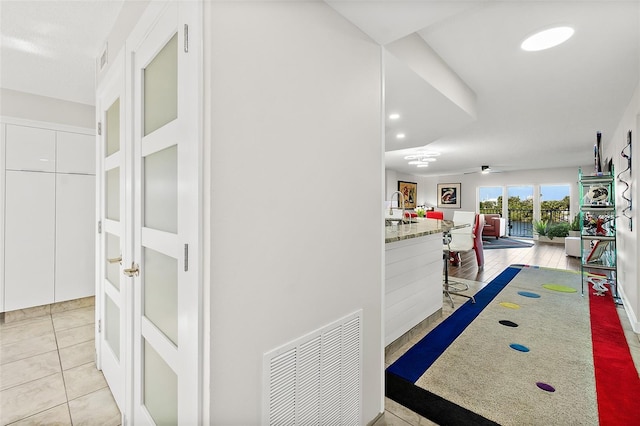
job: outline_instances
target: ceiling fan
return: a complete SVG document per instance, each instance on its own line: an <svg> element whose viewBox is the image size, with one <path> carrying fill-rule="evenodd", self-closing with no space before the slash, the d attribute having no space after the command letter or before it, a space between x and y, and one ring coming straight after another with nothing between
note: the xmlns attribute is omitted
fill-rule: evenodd
<svg viewBox="0 0 640 426"><path fill-rule="evenodd" d="M485 174L496 173L500 173L502 172L493 168L488 165L482 165L480 171L476 170L464 173L467 174L473 174L478 173Z"/></svg>

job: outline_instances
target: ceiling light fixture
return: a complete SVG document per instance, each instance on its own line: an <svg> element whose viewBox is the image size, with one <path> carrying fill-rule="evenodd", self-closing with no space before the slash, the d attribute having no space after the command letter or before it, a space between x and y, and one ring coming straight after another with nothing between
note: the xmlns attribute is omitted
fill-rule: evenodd
<svg viewBox="0 0 640 426"><path fill-rule="evenodd" d="M398 133L396 136L397 139L404 139L406 135L403 133Z"/></svg>
<svg viewBox="0 0 640 426"><path fill-rule="evenodd" d="M389 115L389 119L394 120L396 120L400 118L400 114L396 113L393 113Z"/></svg>
<svg viewBox="0 0 640 426"><path fill-rule="evenodd" d="M417 165L418 168L427 167L430 165L427 163L425 164L421 164Z"/></svg>
<svg viewBox="0 0 640 426"><path fill-rule="evenodd" d="M521 48L526 51L538 51L548 49L563 43L569 39L574 33L574 29L566 26L559 27L556 27L540 31L530 36L521 43Z"/></svg>

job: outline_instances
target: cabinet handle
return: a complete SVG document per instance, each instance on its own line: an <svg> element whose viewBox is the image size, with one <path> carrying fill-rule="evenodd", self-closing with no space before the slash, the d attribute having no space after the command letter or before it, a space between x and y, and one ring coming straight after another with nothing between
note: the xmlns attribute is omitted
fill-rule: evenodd
<svg viewBox="0 0 640 426"><path fill-rule="evenodd" d="M113 264L114 263L118 263L122 264L122 255L118 256L120 257L114 258L107 258L107 260L108 262Z"/></svg>
<svg viewBox="0 0 640 426"><path fill-rule="evenodd" d="M139 265L136 264L132 262L132 264L131 268L127 268L123 270L123 272L126 276L130 277L139 276Z"/></svg>

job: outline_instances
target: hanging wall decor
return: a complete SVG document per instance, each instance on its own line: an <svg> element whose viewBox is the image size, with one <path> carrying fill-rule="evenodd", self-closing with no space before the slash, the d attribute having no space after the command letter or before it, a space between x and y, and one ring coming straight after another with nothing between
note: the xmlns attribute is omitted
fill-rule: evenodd
<svg viewBox="0 0 640 426"><path fill-rule="evenodd" d="M602 173L602 162L601 157L602 153L601 138L601 132L597 132L597 138L596 143L594 146L594 164L595 174L597 175Z"/></svg>
<svg viewBox="0 0 640 426"><path fill-rule="evenodd" d="M461 197L460 199L461 191L461 183L443 183L441 184L437 184L437 191L438 197L437 206L440 208L460 208L461 204Z"/></svg>
<svg viewBox="0 0 640 426"><path fill-rule="evenodd" d="M623 174L628 172L630 182L632 163L631 149L632 133L630 129L627 134L627 143L625 147L621 150L621 156L627 160L627 168L623 170L617 175L618 181L625 185L625 189L623 190L621 195L623 199L627 202L627 205L622 211L623 216L627 218L629 222L629 230L632 231L632 201L630 189L630 184L621 178ZM628 150L628 152L624 151Z"/></svg>
<svg viewBox="0 0 640 426"><path fill-rule="evenodd" d="M417 183L413 182L398 181L398 191L402 193L404 200L404 207L408 209L412 209L416 207L417 189Z"/></svg>

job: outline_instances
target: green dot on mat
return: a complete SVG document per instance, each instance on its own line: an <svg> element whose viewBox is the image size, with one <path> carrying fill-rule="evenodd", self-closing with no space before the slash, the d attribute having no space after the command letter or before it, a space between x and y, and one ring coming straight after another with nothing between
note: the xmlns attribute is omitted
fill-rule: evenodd
<svg viewBox="0 0 640 426"><path fill-rule="evenodd" d="M566 286L558 284L543 284L542 287L550 290L567 293L573 293L577 292L577 290L571 287Z"/></svg>

